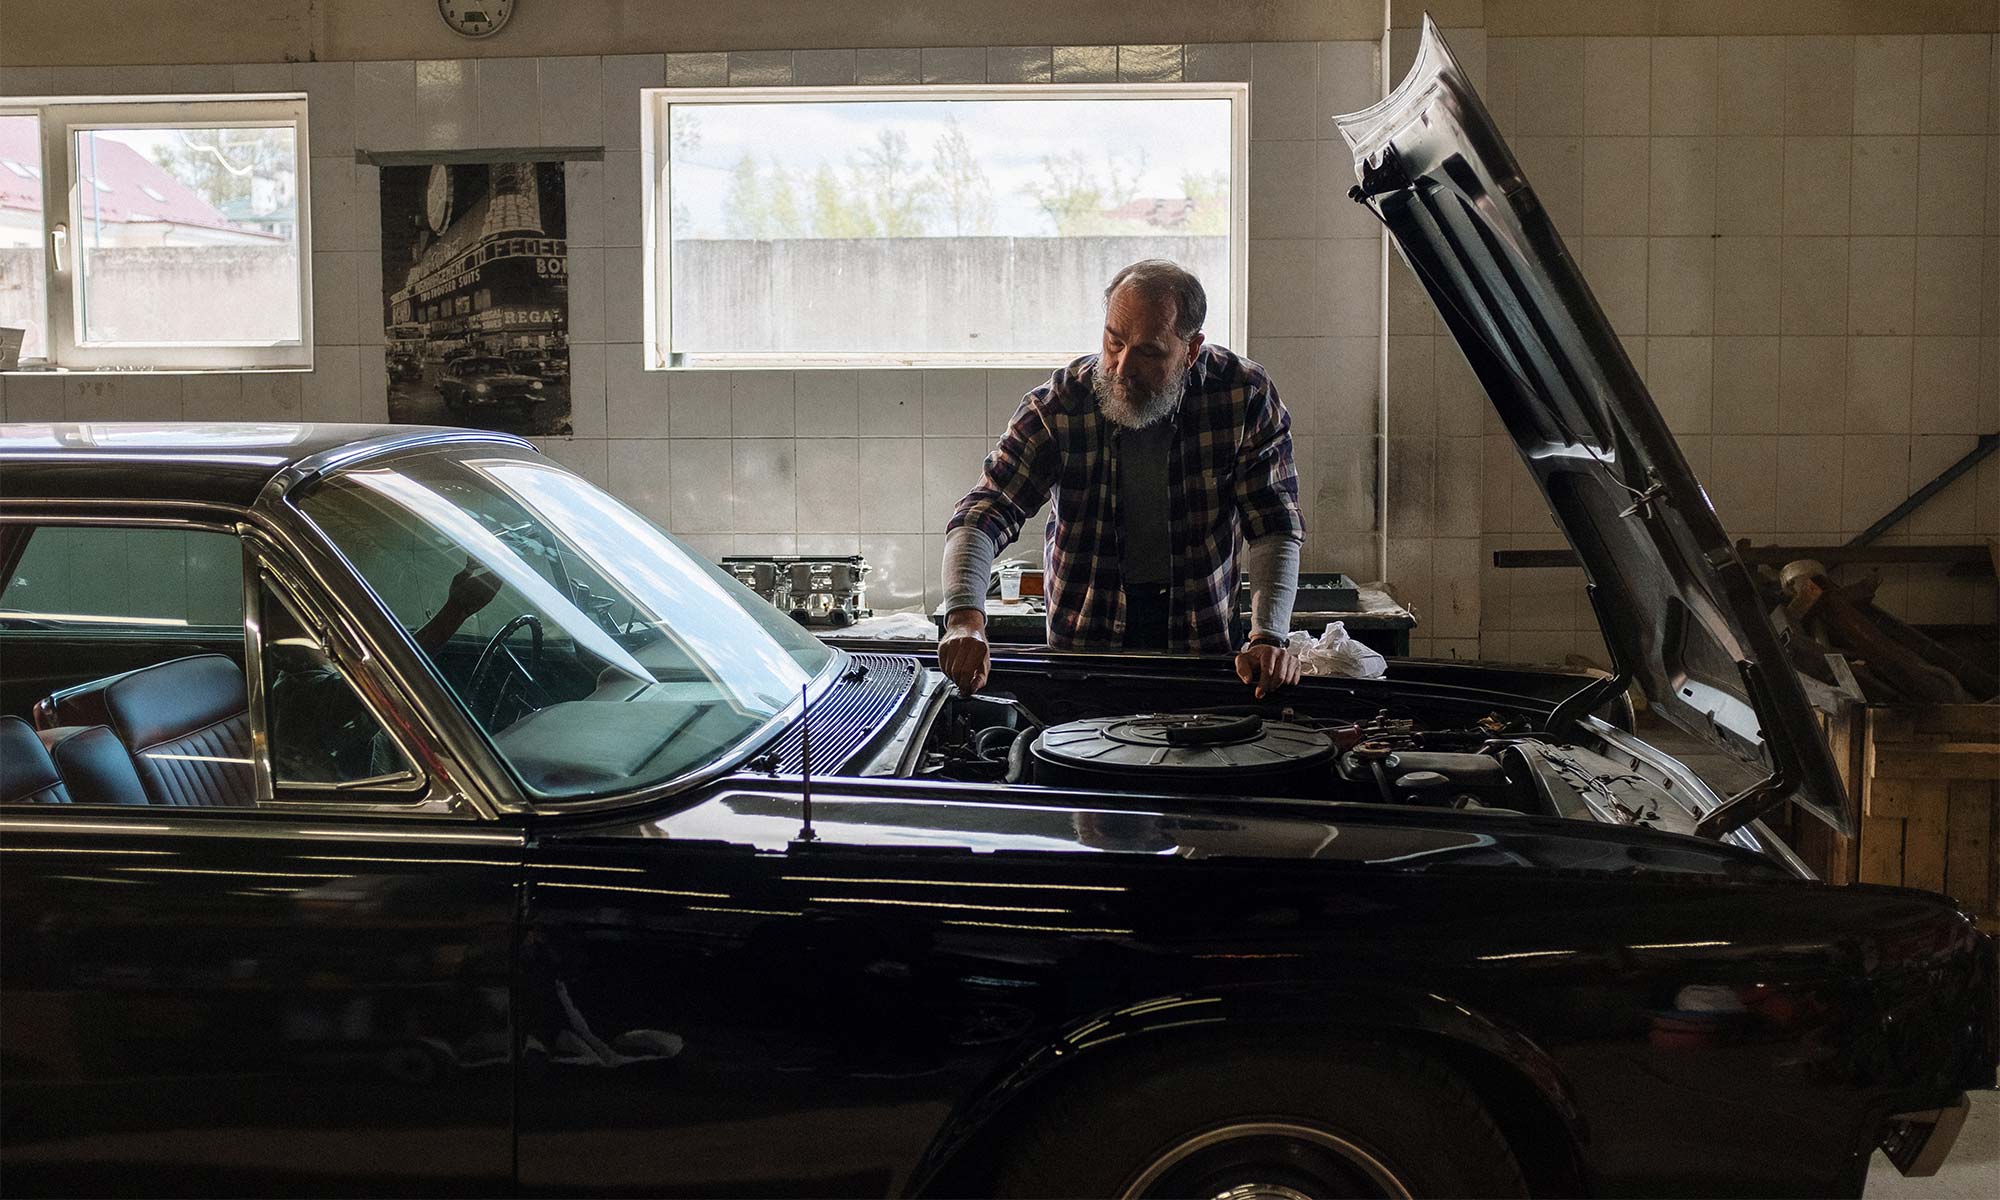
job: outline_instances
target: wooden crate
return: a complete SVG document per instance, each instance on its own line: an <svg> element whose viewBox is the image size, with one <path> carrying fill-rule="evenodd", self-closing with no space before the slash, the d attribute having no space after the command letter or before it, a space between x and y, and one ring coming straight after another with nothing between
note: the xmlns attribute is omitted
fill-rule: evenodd
<svg viewBox="0 0 2000 1200"><path fill-rule="evenodd" d="M1808 815L1794 819L1794 844L1829 883L1882 883L1920 888L1950 895L1990 927L2000 926L2000 774L2000 705L1854 706L1843 714L1823 718L1828 744L1857 811L1857 837L1838 836Z"/></svg>

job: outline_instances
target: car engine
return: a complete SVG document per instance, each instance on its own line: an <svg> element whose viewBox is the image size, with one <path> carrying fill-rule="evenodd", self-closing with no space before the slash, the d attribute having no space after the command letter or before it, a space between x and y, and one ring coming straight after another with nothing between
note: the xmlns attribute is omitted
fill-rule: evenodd
<svg viewBox="0 0 2000 1200"><path fill-rule="evenodd" d="M911 774L924 777L1133 793L1266 797L1425 806L1550 815L1584 815L1581 794L1598 777L1625 777L1630 773L1617 764L1574 747L1551 747L1493 714L1466 728L1424 728L1414 719L1382 711L1364 720L1325 718L1285 708L1272 712L1250 707L1094 715L1045 725L1023 703L1005 696L947 700L928 731L921 760ZM1576 787L1550 787L1556 762L1584 781ZM1596 761L1579 766L1579 754Z"/></svg>

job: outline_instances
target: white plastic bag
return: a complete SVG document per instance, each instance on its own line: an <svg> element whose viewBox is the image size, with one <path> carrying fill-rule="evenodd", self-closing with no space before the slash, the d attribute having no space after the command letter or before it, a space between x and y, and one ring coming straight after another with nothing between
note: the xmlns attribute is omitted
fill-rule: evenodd
<svg viewBox="0 0 2000 1200"><path fill-rule="evenodd" d="M815 633L823 637L863 638L937 641L938 629L931 619L920 613L898 612L882 614L862 619L847 627L814 629Z"/></svg>
<svg viewBox="0 0 2000 1200"><path fill-rule="evenodd" d="M1299 661L1303 675L1357 678L1380 678L1386 674L1386 659L1377 651L1350 637L1339 620L1329 624L1317 640L1305 631L1292 632L1286 648Z"/></svg>

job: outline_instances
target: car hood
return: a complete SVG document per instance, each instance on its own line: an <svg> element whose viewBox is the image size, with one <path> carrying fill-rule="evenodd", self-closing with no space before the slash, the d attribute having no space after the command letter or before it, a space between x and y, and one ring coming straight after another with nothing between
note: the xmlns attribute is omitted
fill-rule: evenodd
<svg viewBox="0 0 2000 1200"><path fill-rule="evenodd" d="M764 853L841 852L864 847L912 855L982 853L1010 856L1115 854L1187 859L1314 860L1415 871L1451 867L1508 867L1595 871L1624 876L1643 873L1773 879L1786 877L1772 861L1737 847L1639 828L1589 824L1565 819L1285 801L1200 802L1186 797L1107 796L1043 788L1012 796L977 785L842 778L814 780L812 840L801 842L804 809L794 785L741 776L720 781L686 808L595 831L599 837L659 838L757 849Z"/></svg>
<svg viewBox="0 0 2000 1200"><path fill-rule="evenodd" d="M1655 710L1686 733L1769 775L1708 832L1730 828L1784 797L1794 798L1841 831L1851 830L1842 788L1799 680L1783 654L1755 586L1617 337L1489 114L1432 23L1426 20L1415 62L1405 79L1380 104L1334 119L1353 150L1360 185L1353 194L1378 214L1464 352L1585 568L1592 602L1618 670L1636 681Z"/></svg>
<svg viewBox="0 0 2000 1200"><path fill-rule="evenodd" d="M540 382L537 377L513 373L483 374L465 376L467 382L482 383L493 385L523 385Z"/></svg>

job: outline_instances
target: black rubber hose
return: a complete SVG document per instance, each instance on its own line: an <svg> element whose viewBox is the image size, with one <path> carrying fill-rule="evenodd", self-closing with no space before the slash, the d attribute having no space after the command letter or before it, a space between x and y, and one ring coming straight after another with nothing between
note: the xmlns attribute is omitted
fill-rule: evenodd
<svg viewBox="0 0 2000 1200"><path fill-rule="evenodd" d="M1007 771L1005 778L1007 783L1021 783L1026 782L1028 750L1039 731L1033 727L1026 727L1018 732L1009 750Z"/></svg>
<svg viewBox="0 0 2000 1200"><path fill-rule="evenodd" d="M1015 736L1015 730L1004 726L993 726L976 731L973 735L971 743L976 754L983 759L993 759L995 750L1005 742L1010 742Z"/></svg>

